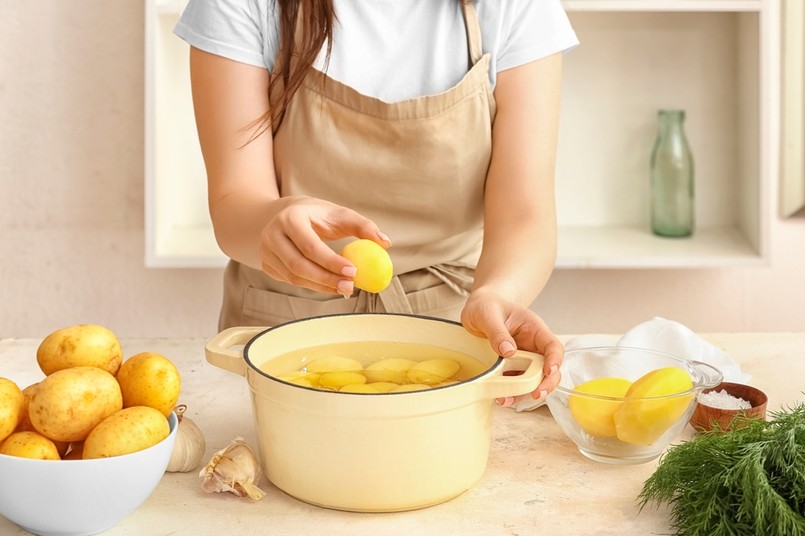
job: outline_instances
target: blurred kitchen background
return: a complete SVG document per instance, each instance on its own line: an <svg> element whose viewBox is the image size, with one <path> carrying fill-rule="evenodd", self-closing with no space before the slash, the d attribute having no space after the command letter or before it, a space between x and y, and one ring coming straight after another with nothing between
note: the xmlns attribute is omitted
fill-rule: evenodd
<svg viewBox="0 0 805 536"><path fill-rule="evenodd" d="M559 265L534 307L557 333L620 333L653 316L670 317L699 332L794 331L805 330L805 216L800 208L805 186L803 171L803 84L804 28L802 0L725 0L718 2L663 0L568 0L564 3L583 45L567 54L557 181L560 232ZM78 323L102 323L122 337L209 337L217 331L223 257L215 250L206 216L204 178L198 155L186 78L186 48L170 31L182 7L181 1L51 0L33 3L0 1L0 337L43 337L55 329ZM683 108L687 114L686 128L696 164L696 231L691 239L661 239L651 235L648 224L648 162L656 131L656 110L665 107Z"/></svg>

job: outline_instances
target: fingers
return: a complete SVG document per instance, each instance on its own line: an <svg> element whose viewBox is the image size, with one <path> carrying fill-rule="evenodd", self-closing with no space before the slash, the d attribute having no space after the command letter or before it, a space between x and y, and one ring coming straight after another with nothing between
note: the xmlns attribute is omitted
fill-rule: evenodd
<svg viewBox="0 0 805 536"><path fill-rule="evenodd" d="M563 345L550 330L541 317L529 309L504 300L492 293L475 291L470 296L462 311L461 318L462 323L469 332L488 339L491 346L497 353L505 358L513 356L517 348L527 351L539 353L544 356L543 377L534 391L526 395L496 399L497 404L504 407L512 407L525 400L544 401L560 382L560 368L564 355Z"/></svg>
<svg viewBox="0 0 805 536"><path fill-rule="evenodd" d="M559 370L564 357L564 348L560 341L553 335L543 323L543 327L535 333L535 347L540 348L544 359L543 371L544 377L537 389L532 395L546 391L546 394L552 392L557 386L561 378Z"/></svg>
<svg viewBox="0 0 805 536"><path fill-rule="evenodd" d="M546 370L542 370L544 375L542 380L536 389L529 395L536 400L544 400L544 398L556 388L559 383L561 377L558 364L554 364Z"/></svg>
<svg viewBox="0 0 805 536"><path fill-rule="evenodd" d="M525 400L531 399L537 402L543 402L547 397L557 386L561 377L558 365L553 365L545 371L543 379L536 389L530 394L501 398L496 399L496 403L502 407L512 407L516 406L521 402Z"/></svg>
<svg viewBox="0 0 805 536"><path fill-rule="evenodd" d="M350 261L334 252L325 242L352 236L371 239L384 247L389 247L391 243L387 236L381 232L374 222L352 210L316 199L301 197L284 209L263 229L261 245L261 262L263 271L273 278L293 285L325 293L337 293L347 297L353 294L356 268Z"/></svg>

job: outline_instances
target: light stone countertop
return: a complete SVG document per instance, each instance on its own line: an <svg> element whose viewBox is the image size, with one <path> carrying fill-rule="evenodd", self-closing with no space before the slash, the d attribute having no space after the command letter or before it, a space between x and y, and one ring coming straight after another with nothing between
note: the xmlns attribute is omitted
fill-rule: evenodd
<svg viewBox="0 0 805 536"><path fill-rule="evenodd" d="M259 486L268 493L258 502L228 494L206 494L200 490L198 473L166 473L156 490L142 506L103 535L161 536L288 535L366 536L427 535L525 536L538 534L600 536L671 534L667 509L649 506L639 513L635 497L656 466L656 461L634 466L614 466L591 461L582 456L560 430L545 405L535 411L519 413L496 406L488 466L483 478L471 489L446 503L415 511L385 514L360 514L325 509L300 502L272 486L265 478ZM144 351L160 352L178 365L184 382L180 402L188 405L188 414L203 430L208 444L204 462L238 435L256 448L248 386L244 378L212 366L204 358L205 339L138 339L121 341L125 357ZM767 392L770 412L796 404L805 398L805 332L767 334L707 334L702 336L731 355L752 378L749 383ZM38 339L0 339L0 376L13 380L22 388L43 378L35 357ZM29 534L0 516L0 535Z"/></svg>

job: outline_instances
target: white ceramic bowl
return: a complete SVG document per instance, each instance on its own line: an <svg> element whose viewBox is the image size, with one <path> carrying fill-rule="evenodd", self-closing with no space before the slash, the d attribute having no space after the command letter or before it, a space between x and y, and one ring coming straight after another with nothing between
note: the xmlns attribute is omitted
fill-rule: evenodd
<svg viewBox="0 0 805 536"><path fill-rule="evenodd" d="M151 494L164 474L175 443L178 421L174 413L169 416L170 432L168 437L153 447L127 455L89 460L36 460L4 455L0 455L0 514L29 532L45 536L87 536L109 529L141 505Z"/></svg>
<svg viewBox="0 0 805 536"><path fill-rule="evenodd" d="M566 351L561 369L560 385L547 397L546 402L553 416L564 432L576 445L580 453L593 460L613 464L633 464L647 462L658 457L671 442L676 439L687 424L696 406L696 396L703 390L719 384L722 378L721 372L707 364L648 349L612 346L608 347L580 348ZM666 396L639 398L614 397L580 393L573 388L591 380L601 378L622 378L633 382L650 371L667 367L677 367L689 372L693 388L677 394ZM633 416L625 431L649 429L654 432L637 434L651 439L637 443L634 436L624 440L613 432L601 434L601 430L614 426L612 412L628 403L628 412ZM579 418L587 422L587 428L580 423ZM611 424L600 421L608 418ZM575 403L576 416L571 407Z"/></svg>

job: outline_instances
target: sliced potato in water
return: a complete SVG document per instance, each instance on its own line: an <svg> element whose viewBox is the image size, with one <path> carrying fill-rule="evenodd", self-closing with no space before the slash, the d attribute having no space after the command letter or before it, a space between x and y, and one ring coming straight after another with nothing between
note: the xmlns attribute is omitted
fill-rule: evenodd
<svg viewBox="0 0 805 536"><path fill-rule="evenodd" d="M382 393L389 392L395 389L401 385L393 382L373 382L369 384L366 384L374 387L377 391Z"/></svg>
<svg viewBox="0 0 805 536"><path fill-rule="evenodd" d="M358 371L363 370L363 365L355 359L339 356L331 356L314 360L306 364L305 369L307 372L322 373L348 371Z"/></svg>
<svg viewBox="0 0 805 536"><path fill-rule="evenodd" d="M339 389L340 392L361 393L365 393L378 394L382 392L373 384L367 384L357 383L355 384L351 384L345 385Z"/></svg>
<svg viewBox="0 0 805 536"><path fill-rule="evenodd" d="M386 358L368 365L365 370L364 374L369 382L391 382L399 384L407 382L407 378L406 373L412 366L416 365L416 361L404 358Z"/></svg>
<svg viewBox="0 0 805 536"><path fill-rule="evenodd" d="M407 372L407 377L409 381L415 384L425 384L431 386L438 384L452 377L459 371L461 367L459 363L449 359L440 358L427 360L418 363L411 367Z"/></svg>
<svg viewBox="0 0 805 536"><path fill-rule="evenodd" d="M337 372L328 372L321 375L319 379L319 385L325 388L339 390L346 385L362 384L366 383L366 377L362 374L358 372L348 371L341 371Z"/></svg>
<svg viewBox="0 0 805 536"><path fill-rule="evenodd" d="M320 374L301 371L291 371L275 376L281 380L298 385L308 387L319 387L319 382Z"/></svg>

